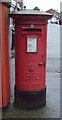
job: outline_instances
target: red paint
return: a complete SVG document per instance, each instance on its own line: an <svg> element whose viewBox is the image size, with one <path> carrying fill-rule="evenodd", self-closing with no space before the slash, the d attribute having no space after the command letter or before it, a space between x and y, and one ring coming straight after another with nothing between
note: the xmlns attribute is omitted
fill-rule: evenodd
<svg viewBox="0 0 62 120"><path fill-rule="evenodd" d="M17 15L19 14L12 14L14 15L10 15L14 18L15 26L15 30L16 28L15 33L15 65L16 69L15 70L15 75L16 81L15 79L16 88L18 88L24 90L38 90L46 88L46 45L47 29L47 21L50 17L51 19L51 15L41 15L43 14L37 15L39 14L35 15L29 14L28 15L24 14L20 15L22 14ZM36 37L37 39L37 52L31 53L33 52L27 53L27 38L29 37ZM31 24L35 25L31 28ZM38 65L38 64L42 62L42 65ZM31 30L28 29L35 29L33 30L29 31Z"/></svg>
<svg viewBox="0 0 62 120"><path fill-rule="evenodd" d="M1 67L0 72L0 101L1 99L0 103L0 107L6 107L8 105L10 98L10 77L9 73L10 75L9 62L9 41L8 37L9 39L8 35L9 31L8 24L8 13L9 9L6 5L2 4L0 4L1 19L0 23L1 21L1 29L0 36L1 34L0 38L1 36L0 43L1 43L0 46L0 51L1 49L0 54L0 66L1 64L0 69Z"/></svg>

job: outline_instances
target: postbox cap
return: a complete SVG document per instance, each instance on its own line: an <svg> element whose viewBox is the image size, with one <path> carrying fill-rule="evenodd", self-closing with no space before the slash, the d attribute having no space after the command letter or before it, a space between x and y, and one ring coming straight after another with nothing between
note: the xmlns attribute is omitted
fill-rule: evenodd
<svg viewBox="0 0 62 120"><path fill-rule="evenodd" d="M44 12L42 12L38 10L22 10L20 11L16 11L10 14L10 18L11 16L14 20L14 22L18 22L20 19L20 23L22 21L23 22L24 20L27 24L30 20L32 22L36 21L43 22L43 23L48 21L47 20L52 18L52 14Z"/></svg>

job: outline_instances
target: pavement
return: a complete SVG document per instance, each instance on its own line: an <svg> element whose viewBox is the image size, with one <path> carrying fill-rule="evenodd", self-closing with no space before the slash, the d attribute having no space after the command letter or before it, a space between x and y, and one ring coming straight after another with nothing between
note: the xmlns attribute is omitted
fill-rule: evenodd
<svg viewBox="0 0 62 120"><path fill-rule="evenodd" d="M12 59L10 55L10 67L11 79L10 84L11 82L11 95L9 107L2 112L3 116L3 118L60 118L60 25L52 24L49 23L48 25L47 38L47 64L46 77L47 93L46 101L46 105L45 107L41 107L36 109L26 110L28 109L20 109L15 107L13 103L14 103L14 92L15 76L15 60L14 56Z"/></svg>

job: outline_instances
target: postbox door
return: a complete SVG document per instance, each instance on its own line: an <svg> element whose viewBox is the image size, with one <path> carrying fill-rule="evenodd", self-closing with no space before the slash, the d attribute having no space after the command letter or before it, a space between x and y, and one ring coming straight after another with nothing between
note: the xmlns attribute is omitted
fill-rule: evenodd
<svg viewBox="0 0 62 120"><path fill-rule="evenodd" d="M44 89L45 83L45 50L44 52L45 48L44 50L45 45L44 47L44 41L42 41L42 35L41 37L35 36L28 36L26 39L26 56L27 54L26 58L27 56L26 61L26 67L25 78L27 82L27 84L29 80L29 85L33 86L32 87L37 89L38 88L39 90L39 86L41 90L42 86Z"/></svg>

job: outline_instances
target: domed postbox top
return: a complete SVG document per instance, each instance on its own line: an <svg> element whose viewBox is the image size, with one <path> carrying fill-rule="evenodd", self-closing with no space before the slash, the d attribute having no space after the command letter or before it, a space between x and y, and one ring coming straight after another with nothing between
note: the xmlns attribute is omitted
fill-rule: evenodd
<svg viewBox="0 0 62 120"><path fill-rule="evenodd" d="M17 20L22 20L22 18L25 22L28 18L29 20L28 21L34 20L33 21L35 20L35 21L39 20L45 22L43 21L47 21L47 20L52 18L52 14L46 12L42 12L38 10L23 10L19 11L16 11L11 13L10 16L11 17L17 22ZM37 18L38 19L36 19L36 18Z"/></svg>

